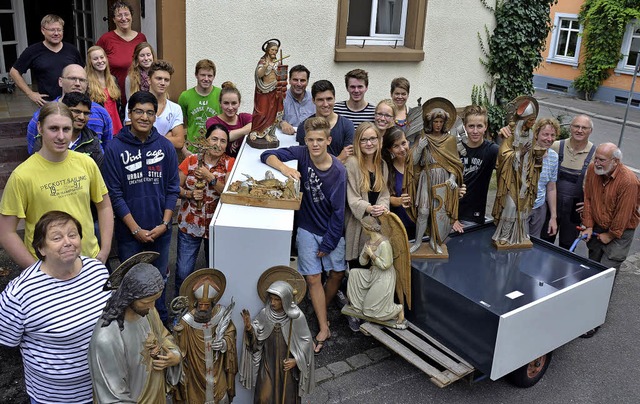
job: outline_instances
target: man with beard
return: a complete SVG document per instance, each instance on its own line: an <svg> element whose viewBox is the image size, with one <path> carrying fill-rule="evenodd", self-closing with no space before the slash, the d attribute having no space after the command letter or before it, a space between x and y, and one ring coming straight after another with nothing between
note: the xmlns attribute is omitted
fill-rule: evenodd
<svg viewBox="0 0 640 404"><path fill-rule="evenodd" d="M235 395L235 376L238 370L236 348L236 330L231 318L234 302L227 308L216 303L223 295L227 280L220 271L208 268L199 270L189 275L182 285L179 295L186 296L192 309L184 315L174 329L175 339L184 356L184 376L181 381L174 401L178 403L212 403L219 404L230 403Z"/></svg>
<svg viewBox="0 0 640 404"><path fill-rule="evenodd" d="M589 251L589 258L606 266L618 268L626 258L633 240L634 232L640 221L639 204L639 194L640 182L634 173L622 163L622 151L612 143L603 143L597 147L593 160L587 171L584 189L585 200L583 215L583 224L586 228L580 233L587 236L587 244ZM592 235L597 232L597 236Z"/></svg>
<svg viewBox="0 0 640 404"><path fill-rule="evenodd" d="M164 287L164 281L157 268L147 263L137 263L123 277L121 283L108 302L102 315L95 327L89 346L89 366L93 383L94 401L100 403L144 403L155 404L166 403L167 383L175 385L179 382L181 373L181 354L172 337L163 325L154 306L155 300L159 298Z"/></svg>

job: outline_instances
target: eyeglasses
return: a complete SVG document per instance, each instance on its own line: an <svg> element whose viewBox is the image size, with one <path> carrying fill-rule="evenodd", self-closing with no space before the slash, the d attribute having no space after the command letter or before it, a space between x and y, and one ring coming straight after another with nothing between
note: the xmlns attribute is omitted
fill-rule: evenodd
<svg viewBox="0 0 640 404"><path fill-rule="evenodd" d="M360 143L363 144L363 145L368 143L375 144L378 142L378 138L376 137L372 137L370 138L364 138L360 139Z"/></svg>
<svg viewBox="0 0 640 404"><path fill-rule="evenodd" d="M61 28L42 28L46 31L50 33L62 33L63 31L63 29Z"/></svg>
<svg viewBox="0 0 640 404"><path fill-rule="evenodd" d="M150 117L155 117L156 113L155 111L151 110L147 110L147 111L137 108L131 110L132 115L135 115L139 117L146 114L147 117L152 118Z"/></svg>
<svg viewBox="0 0 640 404"><path fill-rule="evenodd" d="M392 115L380 113L375 113L375 116L381 118L383 118L389 120L395 117L392 116Z"/></svg>
<svg viewBox="0 0 640 404"><path fill-rule="evenodd" d="M73 108L70 108L70 112L71 110L72 114L81 115L81 114L87 117L90 117L92 113L89 111L81 110Z"/></svg>
<svg viewBox="0 0 640 404"><path fill-rule="evenodd" d="M73 77L62 77L62 79L67 80L73 82L78 82L84 84L88 82L89 81L85 78Z"/></svg>
<svg viewBox="0 0 640 404"><path fill-rule="evenodd" d="M127 18L131 17L131 14L127 12L128 13L120 13L114 16L118 19L123 18Z"/></svg>
<svg viewBox="0 0 640 404"><path fill-rule="evenodd" d="M573 125L570 125L572 129L585 131L593 129L590 127L577 125L571 124Z"/></svg>

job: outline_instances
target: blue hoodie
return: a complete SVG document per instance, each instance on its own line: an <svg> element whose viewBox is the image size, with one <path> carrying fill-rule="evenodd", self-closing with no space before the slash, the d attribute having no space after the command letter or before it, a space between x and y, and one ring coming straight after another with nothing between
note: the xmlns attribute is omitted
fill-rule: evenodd
<svg viewBox="0 0 640 404"><path fill-rule="evenodd" d="M109 144L106 150L102 171L116 217L120 219L131 213L135 220L142 229L150 230L162 223L165 209L174 209L179 195L179 179L177 155L174 146L154 128L146 142L143 143L132 134L129 127L125 126ZM115 234L117 238L132 239L131 232L121 220L115 220Z"/></svg>

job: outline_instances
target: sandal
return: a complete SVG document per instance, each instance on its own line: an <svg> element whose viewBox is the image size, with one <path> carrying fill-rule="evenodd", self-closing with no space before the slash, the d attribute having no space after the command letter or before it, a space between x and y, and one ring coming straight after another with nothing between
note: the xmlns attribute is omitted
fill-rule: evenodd
<svg viewBox="0 0 640 404"><path fill-rule="evenodd" d="M319 340L315 338L314 339L314 355L319 355L323 350L327 341L327 340L331 339L331 333L328 337L323 340Z"/></svg>

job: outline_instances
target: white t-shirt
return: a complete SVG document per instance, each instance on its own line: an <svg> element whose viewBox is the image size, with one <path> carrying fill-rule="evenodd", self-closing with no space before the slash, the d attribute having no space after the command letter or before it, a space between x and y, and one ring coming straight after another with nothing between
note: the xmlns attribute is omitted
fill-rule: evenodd
<svg viewBox="0 0 640 404"><path fill-rule="evenodd" d="M167 133L177 126L183 124L183 115L181 107L177 103L167 100L166 105L161 115L157 116L154 126L162 136L166 136ZM125 124L129 124L130 120L128 113L129 109L127 104L125 111Z"/></svg>

